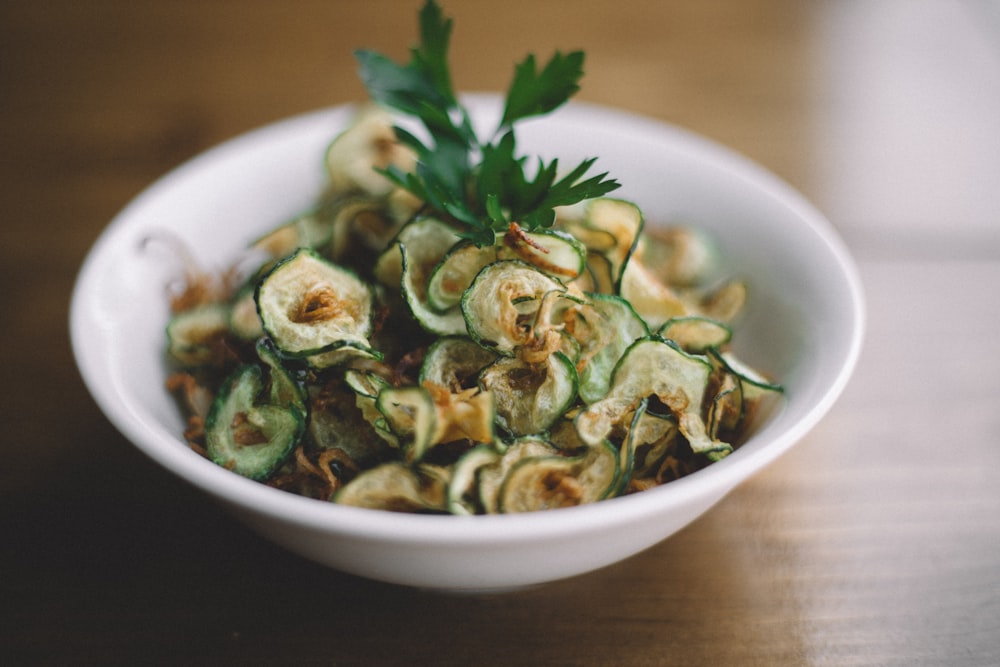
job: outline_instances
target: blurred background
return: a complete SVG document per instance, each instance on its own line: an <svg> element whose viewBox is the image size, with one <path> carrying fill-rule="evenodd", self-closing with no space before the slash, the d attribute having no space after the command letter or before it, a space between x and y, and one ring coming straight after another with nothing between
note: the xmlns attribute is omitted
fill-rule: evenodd
<svg viewBox="0 0 1000 667"><path fill-rule="evenodd" d="M692 128L754 157L811 195L842 226L869 227L888 218L908 217L908 232L933 233L939 220L964 216L985 201L996 205L998 133L992 131L999 104L1000 10L992 0L904 0L800 2L781 0L685 2L559 0L494 2L463 0L446 4L458 27L453 38L454 74L459 89L504 89L515 61L527 53L585 48L589 55L580 99L622 107ZM34 170L45 170L54 180L83 172L100 181L107 208L94 210L103 220L164 169L236 133L299 112L361 98L365 93L354 74L353 49L364 45L403 59L415 33L414 1L386 0L269 1L60 2L4 2L2 60L5 163L12 171L5 183ZM48 198L25 192L14 200L38 203ZM988 221L976 220L978 234L988 235ZM90 210L77 210L77 218L89 218Z"/></svg>
<svg viewBox="0 0 1000 667"><path fill-rule="evenodd" d="M205 643L230 643L265 608L235 584L218 583L231 566L244 580L286 558L200 505L194 496L132 451L98 413L75 372L66 329L70 289L87 250L118 210L163 173L211 146L264 124L317 108L364 99L351 51L366 46L403 60L416 37L417 0L5 0L0 6L0 285L3 438L0 442L0 530L11 536L0 556L0 594L10 606L0 638L11 644L19 627L37 647L52 626L83 646L96 635L106 649L120 638L106 628L123 622L131 647L164 639L143 624L170 620ZM554 49L587 51L586 73L578 99L629 110L689 128L747 155L787 180L826 213L850 246L872 288L872 311L906 300L907 326L919 328L922 290L958 303L965 281L976 281L982 302L956 314L961 327L970 311L996 318L995 294L981 282L1000 279L1000 3L987 0L691 0L454 0L441 3L455 21L451 63L459 90L506 89L515 62L531 51L545 58ZM727 611L764 618L738 639L766 664L805 664L812 652L863 636L885 661L832 651L851 664L889 664L894 651L935 625L922 616L878 644L878 618L857 613L842 623L845 597L821 604L788 593L795 577L815 582L824 575L796 543L831 509L779 476L794 468L839 508L842 529L863 506L849 495L881 486L857 460L844 464L828 446L858 427L841 410L803 449L654 554L660 558L695 551L704 557L701 570L689 561L666 582L684 604L737 595ZM264 587L290 613L303 598L277 592L324 576L323 594L345 593L370 615L375 600L416 612L426 603L420 597L311 569L298 565ZM793 568L734 592L732 580L705 578L724 533L756 530L724 566L744 573L777 559ZM687 664L752 664L733 644L720 645L676 614L656 627L679 629L703 650ZM876 539L885 526L873 519L860 534L875 541L855 561L871 566L907 554L930 537L909 533L890 549ZM178 572L209 592L213 602L199 612L184 605L181 592L150 582ZM872 411L873 399L895 394L863 371L845 405ZM979 504L958 509L995 520L994 476L973 481ZM520 619L494 639L530 636L531 620L510 600L492 608ZM897 322L875 317L869 350L892 351ZM594 605L631 575L620 569L590 579ZM980 425L999 385L989 379L972 400ZM999 583L979 551L964 582ZM456 622L469 610L457 603L436 601L431 607ZM996 596L981 590L969 615L987 610L997 611ZM917 498L939 478L924 470L906 497ZM193 614L190 625L149 610L158 605ZM198 635L211 615L231 618L223 631ZM579 603L581 588L554 588L556 601ZM1000 321L979 319L972 328L983 342ZM907 403L910 414L936 409L924 398ZM973 646L989 646L986 633L970 630ZM621 632L636 630L616 615L607 621ZM937 571L938 560L915 567L921 577ZM313 590L303 604L313 610L325 604ZM970 371L946 388L967 391ZM795 644L788 636L818 636L819 643ZM308 640L292 631L280 646ZM112 595L109 606L91 602L99 593ZM758 503L764 513L749 515L744 502ZM829 464L833 478L808 474ZM710 581L682 593L685 580ZM219 553L224 562L201 561L205 553ZM146 610L125 621L123 610ZM897 518L915 519L896 505Z"/></svg>

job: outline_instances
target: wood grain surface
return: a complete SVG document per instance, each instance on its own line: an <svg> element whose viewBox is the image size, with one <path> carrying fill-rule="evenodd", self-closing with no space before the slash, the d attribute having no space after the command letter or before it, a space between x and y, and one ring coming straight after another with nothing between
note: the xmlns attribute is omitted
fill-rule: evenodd
<svg viewBox="0 0 1000 667"><path fill-rule="evenodd" d="M67 336L67 310L74 277L92 242L118 210L166 171L227 138L286 116L363 97L350 51L365 45L402 58L415 38L416 1L7 0L0 5L0 285L3 450L0 467L0 661L6 664L655 665L997 665L1000 661L1000 360L995 343L1000 316L1000 8L984 1L880 0L876 2L562 0L444 1L456 21L452 58L461 90L505 89L514 61L527 53L586 48L589 60L580 98L677 123L735 148L788 180L827 213L857 258L868 299L868 335L859 368L839 404L801 444L684 531L636 557L591 574L509 595L452 597L370 582L318 567L262 541L133 450L99 413L76 373Z"/></svg>

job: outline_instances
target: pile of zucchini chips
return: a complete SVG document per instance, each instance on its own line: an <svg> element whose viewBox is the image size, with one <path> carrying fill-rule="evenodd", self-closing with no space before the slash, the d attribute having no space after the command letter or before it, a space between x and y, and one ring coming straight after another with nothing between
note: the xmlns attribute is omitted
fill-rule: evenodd
<svg viewBox="0 0 1000 667"><path fill-rule="evenodd" d="M741 280L706 286L718 260L709 240L685 226L644 230L641 210L626 200L602 197L559 210L553 228L527 233L513 224L489 246L461 238L452 223L421 213L422 204L371 167L412 158L395 140L391 118L382 110L368 107L326 152L328 187L317 207L254 242L252 250L266 259L246 280L206 289L211 277L192 275L168 326L169 356L175 371L168 381L189 416L188 441L214 462L246 477L310 497L386 510L467 514L529 511L591 502L648 488L685 475L729 454L762 400L782 388L737 360L727 348L748 292Z"/></svg>
<svg viewBox="0 0 1000 667"><path fill-rule="evenodd" d="M518 66L494 141L477 145L467 116L450 89L443 61L451 25L432 0L421 11L421 44L409 65L399 66L374 53L358 53L374 103L363 108L324 153L326 184L312 209L255 240L237 265L252 268L215 277L192 268L173 303L166 339L171 370L167 383L187 416L186 439L197 452L237 474L307 497L368 508L409 512L465 514L512 513L579 505L647 489L691 473L732 453L763 404L781 395L782 388L735 357L730 348L734 325L748 298L742 280L719 279L719 257L711 241L689 226L647 227L636 204L607 195L618 185L602 175L583 180L591 159L556 181L557 162L541 163L531 178L515 153L514 122L553 110L576 90L583 53L557 54L540 70L531 56ZM397 126L399 111L420 115L436 142L431 146ZM434 99L414 104L416 92Z"/></svg>

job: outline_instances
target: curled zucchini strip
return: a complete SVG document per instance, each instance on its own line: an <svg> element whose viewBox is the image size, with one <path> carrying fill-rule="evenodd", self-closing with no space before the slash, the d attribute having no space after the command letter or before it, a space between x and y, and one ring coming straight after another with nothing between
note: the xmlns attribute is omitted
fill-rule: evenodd
<svg viewBox="0 0 1000 667"><path fill-rule="evenodd" d="M681 438L676 421L672 416L658 415L648 411L648 401L646 406L637 409L628 433L629 445L631 449L632 462L631 479L649 478L654 476L666 455L673 449Z"/></svg>
<svg viewBox="0 0 1000 667"><path fill-rule="evenodd" d="M421 266L425 276L429 276L431 272L443 258L449 249L459 241L459 237L451 226L433 217L421 217L413 220L404 226L386 247L377 260L374 270L375 278L383 285L390 288L398 289L402 288L403 262L401 246L410 247L410 259Z"/></svg>
<svg viewBox="0 0 1000 667"><path fill-rule="evenodd" d="M502 357L482 371L479 381L480 385L495 396L497 423L507 432L515 436L522 436L540 433L549 428L573 403L577 394L578 380L575 366L563 353L556 351L540 364L530 364L516 357Z"/></svg>
<svg viewBox="0 0 1000 667"><path fill-rule="evenodd" d="M329 254L335 261L340 261L359 251L380 252L399 231L400 226L384 200L361 196L344 197L330 205L331 235L328 242Z"/></svg>
<svg viewBox="0 0 1000 667"><path fill-rule="evenodd" d="M309 417L306 435L308 445L319 450L338 449L357 466L368 467L392 455L392 447L399 444L385 432L380 432L373 422L381 417L374 405L374 397L362 395L363 387L367 387L370 376L362 372L350 370L345 373L345 383L327 383L321 387L312 387Z"/></svg>
<svg viewBox="0 0 1000 667"><path fill-rule="evenodd" d="M452 227L435 218L428 217L416 219L403 227L393 243L380 255L375 268L376 278L386 286L400 289L414 317L425 330L440 335L466 334L465 322L459 307L452 307L440 312L428 300L428 280L447 252L459 239Z"/></svg>
<svg viewBox="0 0 1000 667"><path fill-rule="evenodd" d="M486 513L499 513L501 488L509 472L520 461L534 457L547 457L559 454L559 450L543 438L536 436L528 436L514 441L503 453L499 458L478 468L478 481L479 503Z"/></svg>
<svg viewBox="0 0 1000 667"><path fill-rule="evenodd" d="M724 323L733 322L744 310L748 297L748 287L743 281L735 280L724 284L703 297L697 305L697 310L700 314Z"/></svg>
<svg viewBox="0 0 1000 667"><path fill-rule="evenodd" d="M396 449L400 448L400 440L389 428L387 420L380 411L377 404L378 398L382 390L391 387L390 383L382 377L372 372L350 369L345 370L344 376L345 384L355 393L355 405L360 411L362 418L371 426L374 433L383 440Z"/></svg>
<svg viewBox="0 0 1000 667"><path fill-rule="evenodd" d="M415 318L425 330L440 335L457 335L465 332L465 321L459 308L454 307L442 313L437 313L427 304L426 293L428 263L420 261L421 257L412 245L400 244L402 260L402 292Z"/></svg>
<svg viewBox="0 0 1000 667"><path fill-rule="evenodd" d="M307 395L305 390L302 386L284 366L278 352L274 347L273 342L266 338L260 338L255 345L255 349L259 358L269 370L269 394L270 402L277 405L296 409L304 413L307 411Z"/></svg>
<svg viewBox="0 0 1000 667"><path fill-rule="evenodd" d="M262 370L258 365L247 365L238 369L223 385L206 420L206 447L209 458L216 463L242 476L257 480L267 479L289 455L303 434L305 423L305 412L297 406L284 404L280 390L272 390L270 397L265 390L265 382ZM275 378L271 386L279 382Z"/></svg>
<svg viewBox="0 0 1000 667"><path fill-rule="evenodd" d="M615 370L608 395L579 414L575 423L582 440L594 446L608 436L615 425L622 424L627 416L643 399L654 395L669 408L678 420L679 427L694 452L707 454L712 457L725 455L731 451L731 445L711 439L702 416L703 401L713 368L708 361L686 354L672 343L661 338L651 336L637 341L628 349Z"/></svg>
<svg viewBox="0 0 1000 667"><path fill-rule="evenodd" d="M376 407L383 416L390 432L396 436L407 462L418 462L434 442L434 435L438 428L436 411L431 394L422 387L384 388L376 398Z"/></svg>
<svg viewBox="0 0 1000 667"><path fill-rule="evenodd" d="M733 352L714 349L710 351L710 356L727 371L736 377L743 387L743 392L749 397L754 398L761 395L782 393L784 389L781 384L775 382L741 360Z"/></svg>
<svg viewBox="0 0 1000 667"><path fill-rule="evenodd" d="M661 337L675 341L685 351L693 353L703 353L712 348L720 348L728 343L732 337L732 328L722 322L703 316L688 316L673 318L664 323L657 332Z"/></svg>
<svg viewBox="0 0 1000 667"><path fill-rule="evenodd" d="M623 277L624 270L635 249L645 222L641 212L634 203L610 197L602 197L583 202L582 206L562 210L563 218L560 222L560 227L582 242L590 253L588 264L591 270L603 274L596 278L598 284L593 291L615 292Z"/></svg>
<svg viewBox="0 0 1000 667"><path fill-rule="evenodd" d="M371 329L372 295L367 285L350 272L325 260L310 250L302 249L275 266L257 287L256 297L257 307L264 330L283 354L290 357L304 358L315 368L326 368L358 356L379 357L367 339Z"/></svg>
<svg viewBox="0 0 1000 667"><path fill-rule="evenodd" d="M591 353L582 366L579 391L581 399L588 403L592 403L604 397L610 388L612 372L623 354L634 341L648 335L649 331L645 323L636 313L629 303L620 297L612 295L596 294L588 294L595 316L591 320L586 336L580 336L581 342Z"/></svg>
<svg viewBox="0 0 1000 667"><path fill-rule="evenodd" d="M534 335L533 324L543 304L543 297L550 292L565 292L566 288L560 283L520 260L500 260L484 267L463 295L461 309L469 335L476 342L504 356L513 356L516 349L532 342Z"/></svg>
<svg viewBox="0 0 1000 667"><path fill-rule="evenodd" d="M546 274L565 281L573 280L585 272L587 250L584 244L566 232L555 230L545 230L534 232L525 232L516 225L511 225L511 229L503 236L503 245L500 252L500 258L516 258L526 262Z"/></svg>
<svg viewBox="0 0 1000 667"><path fill-rule="evenodd" d="M230 331L229 309L225 304L209 303L173 315L166 328L169 354L184 367L197 367L211 363L216 356L213 343Z"/></svg>
<svg viewBox="0 0 1000 667"><path fill-rule="evenodd" d="M496 360L497 355L464 336L446 336L438 339L430 345L425 355L419 377L421 385L430 382L454 392L477 386L477 379L481 371Z"/></svg>
<svg viewBox="0 0 1000 667"><path fill-rule="evenodd" d="M337 491L333 499L337 503L365 508L401 512L445 512L447 505L447 491L449 477L446 470L435 466L423 465L411 466L401 462L388 462L364 471Z"/></svg>
<svg viewBox="0 0 1000 667"><path fill-rule="evenodd" d="M436 311L443 312L459 304L465 291L484 267L499 260L519 259L539 271L558 280L573 280L582 274L586 267L586 247L567 233L551 230L536 232L525 232L513 224L511 230L498 239L499 245L478 246L468 241L459 242L451 248L431 274L427 285L427 301Z"/></svg>
<svg viewBox="0 0 1000 667"><path fill-rule="evenodd" d="M396 186L378 170L394 165L405 172L414 169L416 157L411 150L397 140L392 115L377 106L369 105L361 109L349 127L332 141L325 154L325 164L327 171L329 189L334 192L360 191L375 196L387 196Z"/></svg>
<svg viewBox="0 0 1000 667"><path fill-rule="evenodd" d="M460 305L462 296L480 270L487 265L497 260L498 254L498 246L478 246L468 241L461 241L452 247L433 270L430 275L427 287L427 302L436 312L444 312L453 307Z"/></svg>
<svg viewBox="0 0 1000 667"><path fill-rule="evenodd" d="M604 253L611 263L613 278L619 282L627 264L634 251L644 225L644 221L641 211L634 203L619 199L603 197L587 202L586 215L587 224L592 228L609 232L615 239L615 246Z"/></svg>
<svg viewBox="0 0 1000 667"><path fill-rule="evenodd" d="M612 265L605 255L590 250L587 255L586 270L574 283L579 286L582 291L609 295L617 293L617 288L612 272Z"/></svg>
<svg viewBox="0 0 1000 667"><path fill-rule="evenodd" d="M647 229L637 245L635 254L646 266L653 267L659 279L668 284L680 287L692 287L705 282L718 267L721 260L717 247L707 235L699 230L686 226L676 225L660 229Z"/></svg>
<svg viewBox="0 0 1000 667"><path fill-rule="evenodd" d="M478 486L478 473L480 469L492 464L499 460L501 454L492 446L481 445L471 449L461 456L454 465L448 489L448 508L451 513L459 515L465 515L478 514L480 507L479 500L476 493Z"/></svg>
<svg viewBox="0 0 1000 667"><path fill-rule="evenodd" d="M280 259L293 253L299 248L318 248L331 242L333 234L333 226L330 218L326 215L324 209L318 209L300 215L254 241L251 245L252 249L264 252L272 259Z"/></svg>
<svg viewBox="0 0 1000 667"><path fill-rule="evenodd" d="M631 304L635 310L653 330L660 328L669 320L693 314L692 308L675 290L658 280L654 274L638 260L634 259L625 267L620 285L620 295Z"/></svg>
<svg viewBox="0 0 1000 667"><path fill-rule="evenodd" d="M483 443L492 442L495 413L492 394L474 388L454 394L432 383L426 385L383 389L378 395L375 405L384 418L389 431L396 436L405 460L411 462L420 461L432 446L463 439Z"/></svg>
<svg viewBox="0 0 1000 667"><path fill-rule="evenodd" d="M713 438L719 438L726 433L736 433L745 415L745 406L742 383L730 374L725 374L718 390L710 405L707 419L708 435Z"/></svg>
<svg viewBox="0 0 1000 667"><path fill-rule="evenodd" d="M602 441L576 457L558 456L537 456L524 458L513 465L504 480L499 493L498 510L504 513L527 512L575 506L595 502L608 497L617 491L620 483L619 453L608 441Z"/></svg>

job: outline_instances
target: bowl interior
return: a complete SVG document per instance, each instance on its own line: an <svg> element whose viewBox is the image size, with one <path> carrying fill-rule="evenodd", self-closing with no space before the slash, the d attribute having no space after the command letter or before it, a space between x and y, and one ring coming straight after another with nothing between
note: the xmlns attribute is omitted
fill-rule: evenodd
<svg viewBox="0 0 1000 667"><path fill-rule="evenodd" d="M737 352L747 361L776 375L787 387L787 399L734 455L680 482L616 501L616 511L658 512L701 487L715 497L748 476L793 444L828 410L847 381L859 351L863 322L860 286L849 257L827 221L797 194L763 169L713 143L665 124L606 109L576 104L523 128L520 145L568 164L581 157L600 156L595 167L616 177L624 186L614 195L637 201L650 224L684 222L706 230L719 244L730 275L747 278L751 291L750 309L734 336ZM164 239L178 238L204 268L224 268L250 240L311 205L322 184L322 151L352 115L349 108L335 108L297 117L242 136L202 155L164 177L124 209L97 242L80 273L73 299L70 325L74 350L83 378L103 411L124 435L155 460L205 490L233 504L278 516L295 509L298 519L327 527L404 534L414 520L384 513L360 521L350 509L298 498L237 477L193 454L181 440L182 420L164 387L164 329L167 317L166 288L181 272L181 263ZM459 530L444 517L423 517L419 534L427 539ZM486 126L497 111L495 96L470 96L469 107ZM500 518L514 531L555 523L541 514L532 517ZM585 522L608 511L594 506L573 514ZM476 528L467 523L460 529L465 539L476 539Z"/></svg>

